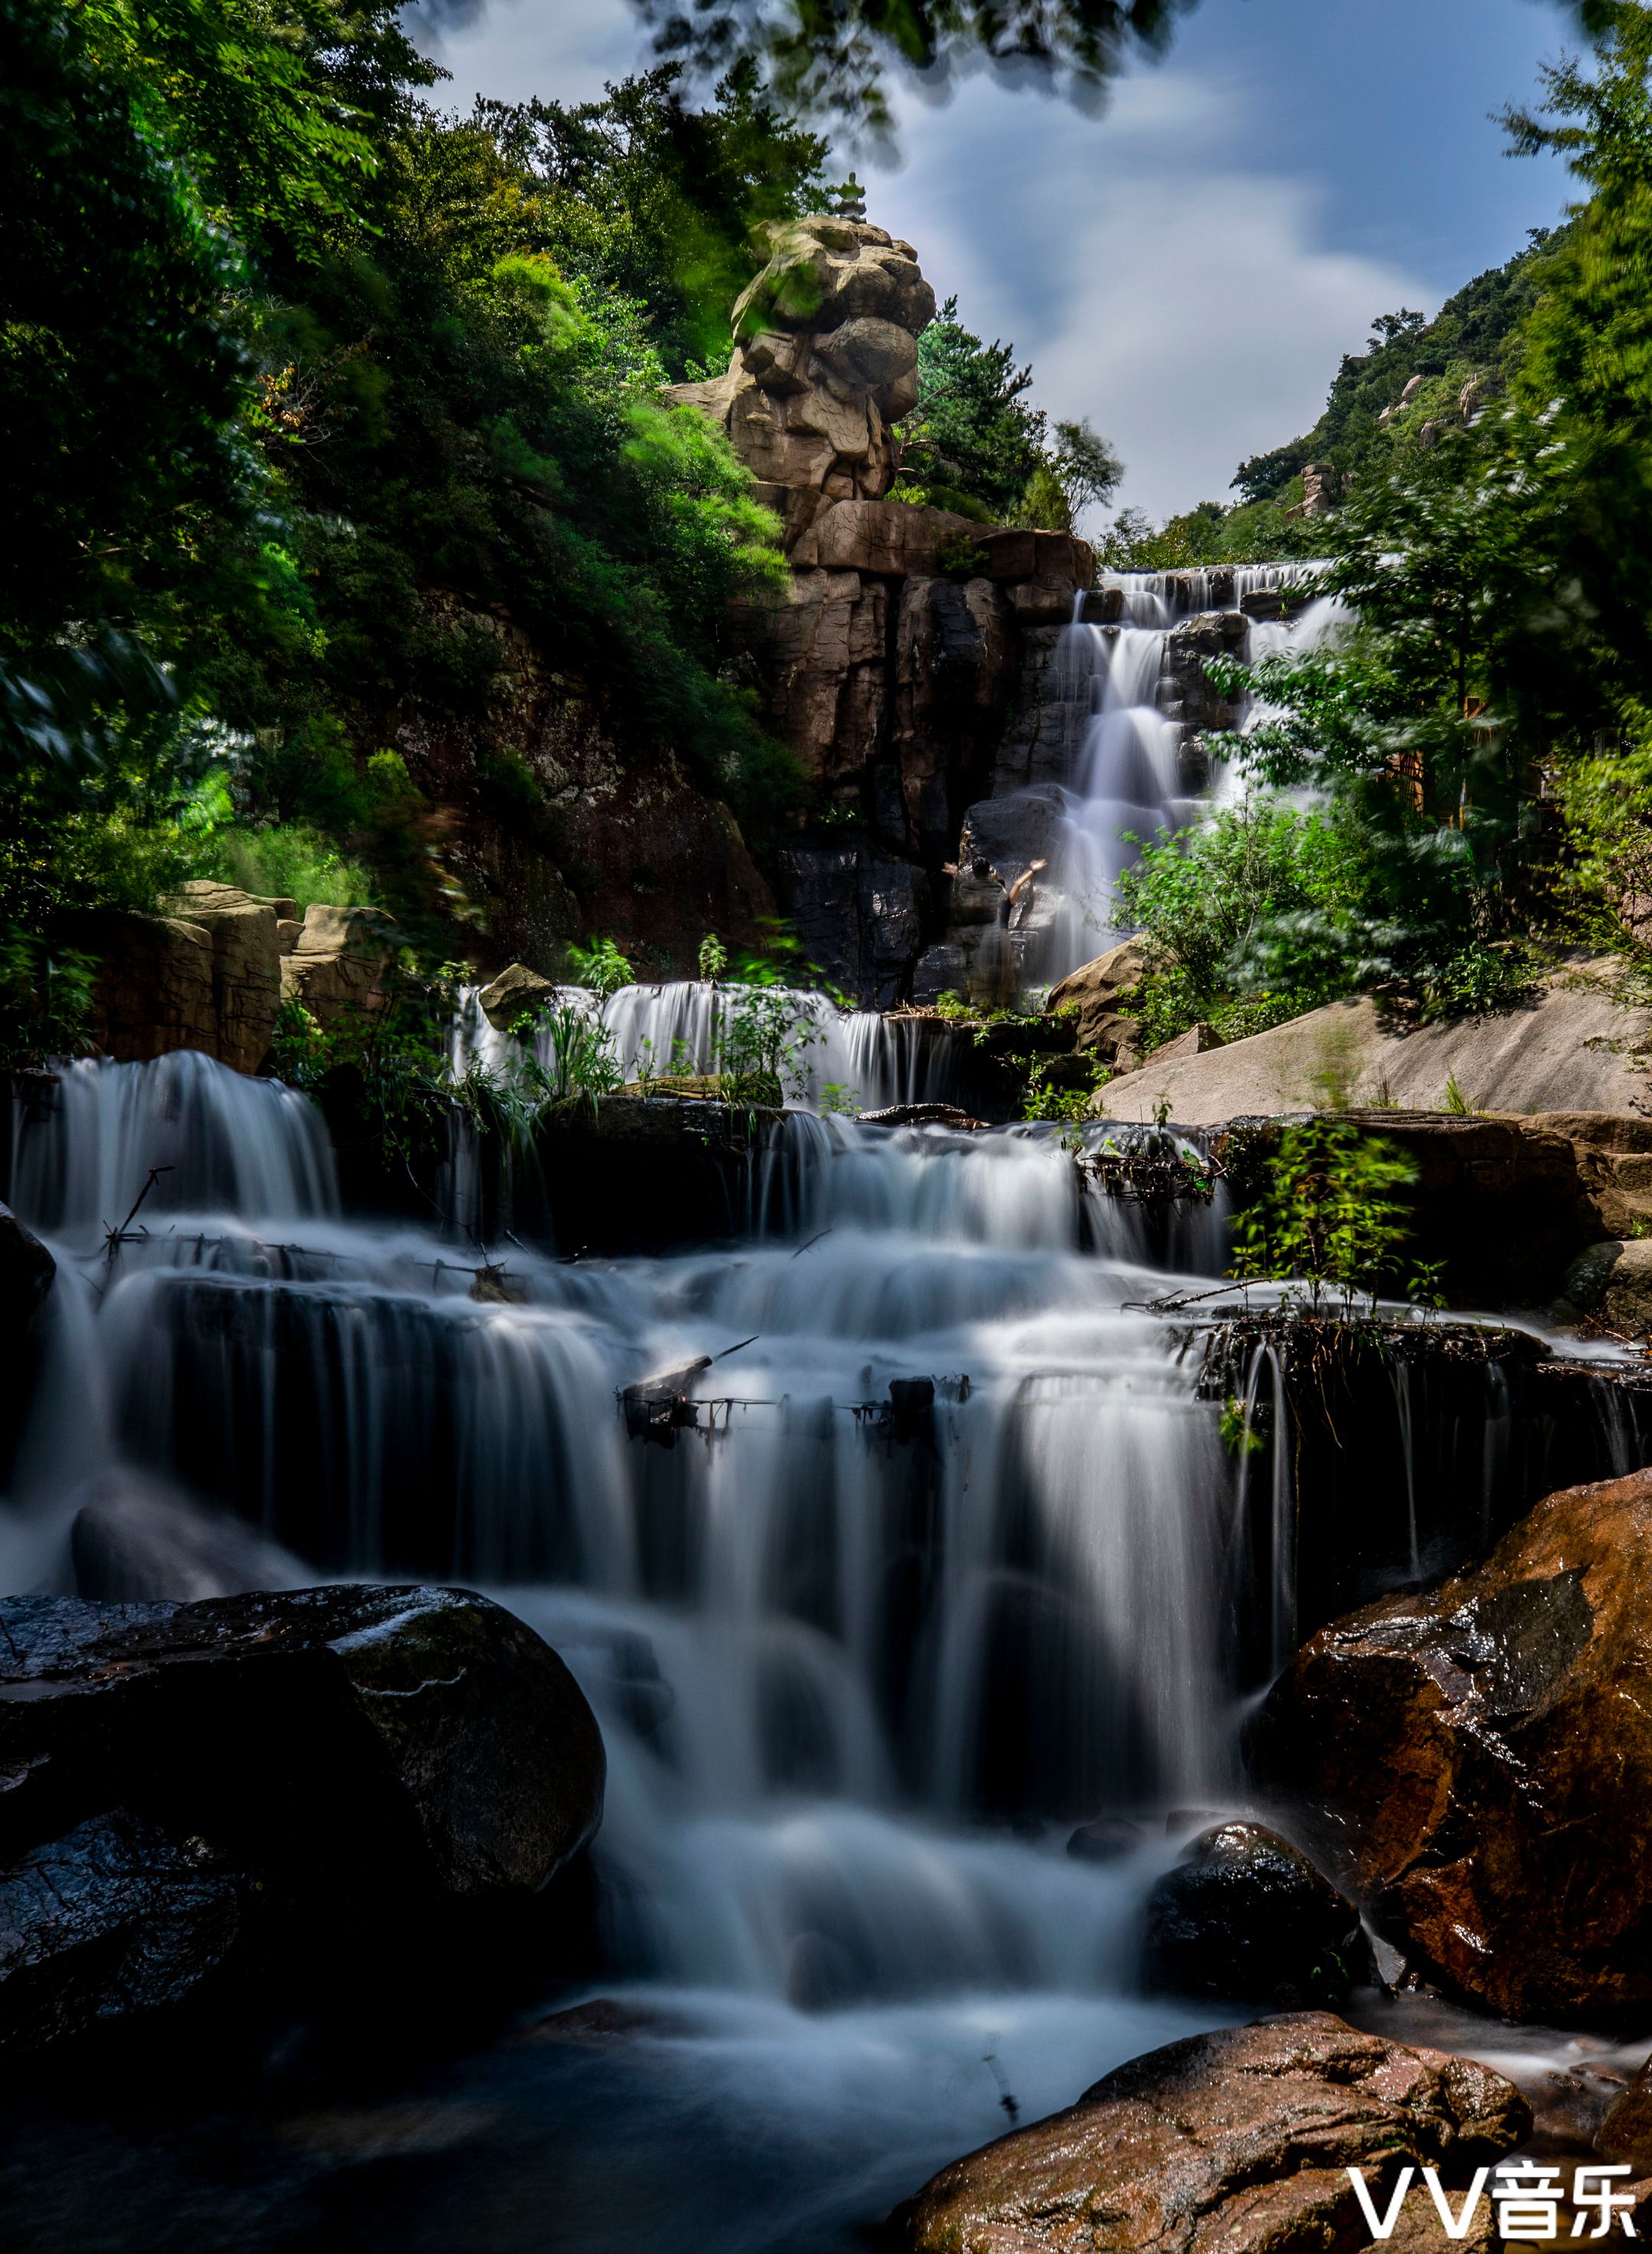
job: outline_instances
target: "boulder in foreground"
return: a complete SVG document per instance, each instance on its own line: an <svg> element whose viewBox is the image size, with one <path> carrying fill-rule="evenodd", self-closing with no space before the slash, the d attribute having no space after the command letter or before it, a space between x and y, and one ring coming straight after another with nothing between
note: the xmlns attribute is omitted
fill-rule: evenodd
<svg viewBox="0 0 1652 2254"><path fill-rule="evenodd" d="M1326 1816L1332 1846L1373 1921L1432 1977L1474 2005L1518 2020L1643 2022L1652 1998L1652 1616L1645 1596L1652 1552L1652 1472L1549 1495L1478 1566L1430 1592L1385 1599L1331 1624L1306 1644L1269 1699L1257 1751L1278 1786Z"/></svg>
<svg viewBox="0 0 1652 2254"><path fill-rule="evenodd" d="M1404 2048L1355 2031L1331 2013L1305 2012L1189 2038L1128 2062L1087 2090L1075 2105L956 2160L891 2216L883 2240L890 2254L1089 2254L1095 2250L1151 2249L1166 2254L1351 2254L1368 2241L1347 2169L1364 2167L1375 2191L1403 2164L1436 2166L1448 2184L1512 2148L1530 2132L1532 2117L1515 2086L1488 2068L1434 2051ZM1390 2246L1446 2246L1431 2202L1419 2188L1407 2202ZM1484 2199L1466 2244L1490 2246L1492 2229Z"/></svg>
<svg viewBox="0 0 1652 2254"><path fill-rule="evenodd" d="M17 2050L176 2003L239 1948L242 1963L269 1952L272 1926L354 1964L418 1937L426 1976L440 1970L438 1939L460 1913L524 1899L539 1890L592 1838L601 1817L606 1761L596 1719L559 1657L512 1614L470 1592L431 1588L332 1586L183 1603L98 1604L74 1599L23 1598L0 1601L0 2050Z"/></svg>

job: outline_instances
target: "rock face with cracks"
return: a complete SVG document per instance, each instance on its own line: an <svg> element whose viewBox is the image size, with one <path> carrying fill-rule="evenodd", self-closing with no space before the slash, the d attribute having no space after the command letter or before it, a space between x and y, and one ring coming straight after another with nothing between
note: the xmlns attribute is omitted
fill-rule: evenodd
<svg viewBox="0 0 1652 2254"><path fill-rule="evenodd" d="M514 1615L470 1592L438 1589L334 1586L183 1603L98 1604L67 1599L20 1598L0 1601L0 2050L15 2050L157 2008L205 1979L234 1942L246 1906L258 1896L369 1936L412 1922L429 1936L443 1905L500 1903L538 1890L593 1835L602 1811L606 1759L594 1717L559 1657Z"/></svg>
<svg viewBox="0 0 1652 2254"><path fill-rule="evenodd" d="M891 2254L1086 2254L1151 2248L1162 2254L1354 2254L1370 2241L1347 2170L1363 2167L1375 2190L1404 2165L1435 2166L1448 2184L1508 2151L1530 2131L1530 2113L1514 2085L1486 2068L1432 2050L1406 2048L1354 2031L1330 2013L1302 2012L1184 2040L1129 2062L1088 2090L1075 2105L956 2160L891 2216L882 2241ZM1431 2202L1421 2192L1406 2202L1392 2244L1446 2247ZM1466 2244L1489 2246L1490 2229L1482 2199Z"/></svg>
<svg viewBox="0 0 1652 2254"><path fill-rule="evenodd" d="M1389 1598L1334 1622L1304 1648L1270 1698L1257 1748L1277 1786L1321 1814L1326 1842L1376 1925L1437 1982L1477 2006L1519 2020L1643 2022L1652 2004L1652 1622L1645 1595L1652 1545L1652 1472L1549 1495L1479 1565L1429 1592Z"/></svg>

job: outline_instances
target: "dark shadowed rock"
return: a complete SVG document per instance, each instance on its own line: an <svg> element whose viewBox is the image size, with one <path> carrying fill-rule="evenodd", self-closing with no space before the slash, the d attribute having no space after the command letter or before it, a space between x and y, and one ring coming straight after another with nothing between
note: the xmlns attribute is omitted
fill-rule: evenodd
<svg viewBox="0 0 1652 2254"><path fill-rule="evenodd" d="M227 1961L241 1931L247 1882L200 1839L185 1840L117 1810L88 1820L0 1870L0 2050L27 2050L88 2032L98 2024L152 2013L178 2004Z"/></svg>
<svg viewBox="0 0 1652 2254"><path fill-rule="evenodd" d="M954 2162L889 2218L884 2244L910 2254L1086 2254L1094 2250L1153 2249L1159 2254L1348 2254L1368 2243L1347 2169L1363 2166L1376 2185L1403 2163L1437 2166L1447 2181L1510 2149L1530 2130L1530 2112L1514 2085L1485 2068L1433 2051L1405 2048L1354 2031L1329 2013L1305 2012L1187 2039L1132 2061L1090 2088L1075 2105ZM1446 2246L1430 2202L1412 2198L1390 2245ZM1466 2244L1489 2247L1492 2233L1487 2202Z"/></svg>
<svg viewBox="0 0 1652 2254"><path fill-rule="evenodd" d="M0 1330L11 1336L18 1333L42 1303L55 1277L55 1263L44 1244L4 1204L0 1204Z"/></svg>
<svg viewBox="0 0 1652 2254"><path fill-rule="evenodd" d="M1093 1863L1107 1863L1118 1860L1134 1852L1146 1837L1143 1824L1122 1814L1103 1815L1074 1829L1068 1840L1067 1853L1071 1858Z"/></svg>
<svg viewBox="0 0 1652 2254"><path fill-rule="evenodd" d="M1150 1984L1177 1992L1288 2006L1339 2002L1368 1964L1358 1912L1299 1851L1274 1831L1251 1822L1229 1822L1202 1833L1153 1889L1147 1911L1146 1968Z"/></svg>
<svg viewBox="0 0 1652 2254"><path fill-rule="evenodd" d="M83 1491L86 1498L72 1522L71 1548L77 1593L84 1599L122 1603L167 1600L183 1601L313 1586L318 1576L289 1551L264 1540L242 1521L189 1507L159 1483L132 1472L97 1475Z"/></svg>
<svg viewBox="0 0 1652 2254"><path fill-rule="evenodd" d="M1257 1754L1281 1785L1326 1815L1330 1845L1376 1924L1432 1978L1482 2007L1518 2019L1644 2021L1652 1994L1652 1622L1645 1592L1652 1543L1652 1472L1553 1494L1536 1506L1480 1566L1426 1593L1390 1598L1334 1622L1305 1647L1268 1702Z"/></svg>
<svg viewBox="0 0 1652 2254"><path fill-rule="evenodd" d="M0 1852L6 1859L114 1805L206 1839L248 1867L286 1872L305 1886L389 1886L399 1896L537 1888L596 1831L606 1768L596 1720L559 1657L514 1615L470 1592L424 1588L328 1587L191 1603L100 1606L67 1599L20 1598L0 1601L0 1767L17 1781L0 1799Z"/></svg>

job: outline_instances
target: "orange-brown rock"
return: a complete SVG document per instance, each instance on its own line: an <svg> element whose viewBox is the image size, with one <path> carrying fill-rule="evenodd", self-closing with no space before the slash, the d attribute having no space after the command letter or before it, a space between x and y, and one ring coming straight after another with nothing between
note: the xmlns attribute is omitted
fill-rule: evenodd
<svg viewBox="0 0 1652 2254"><path fill-rule="evenodd" d="M1608 2107L1595 2139L1597 2149L1607 2162L1629 2164L1637 2178L1652 2177L1652 2060L1646 2062L1628 2086Z"/></svg>
<svg viewBox="0 0 1652 2254"><path fill-rule="evenodd" d="M184 885L175 906L180 914L209 934L213 948L213 991L216 1026L215 1054L220 1060L248 1074L258 1073L267 1060L281 998L281 945L278 925L281 912L292 910L294 902L258 898L235 886L210 880L193 880Z"/></svg>
<svg viewBox="0 0 1652 2254"><path fill-rule="evenodd" d="M1100 2254L1100 2250L1152 2250L1152 2254L1353 2254L1370 2243L1347 2170L1364 2167L1376 2197L1401 2165L1434 2166L1447 2183L1515 2146L1530 2129L1530 2112L1513 2085L1488 2068L1434 2051L1404 2048L1355 2031L1330 2013L1301 2012L1191 2038L1130 2062L1090 2088L1074 2107L1000 2139L949 2166L889 2219L884 2240L896 2254ZM1391 2247L1446 2246L1429 2198L1419 2184L1404 2205ZM1490 2246L1488 2202L1481 2200L1466 2245Z"/></svg>
<svg viewBox="0 0 1652 2254"><path fill-rule="evenodd" d="M1652 2009L1652 1612L1645 1596L1652 1558L1652 1471L1549 1495L1478 1566L1428 1593L1389 1598L1333 1623L1306 1645L1274 1691L1264 1718L1260 1755L1278 1782L1321 1816L1350 1886L1382 1930L1432 1978L1473 2004L1520 2020L1642 2022Z"/></svg>
<svg viewBox="0 0 1652 2254"><path fill-rule="evenodd" d="M1119 1004L1138 986L1149 966L1148 948L1139 939L1126 940L1069 974L1053 989L1045 1004L1047 1014L1076 1006L1079 1012L1074 1045L1082 1049L1094 1049L1110 1058L1135 1029L1135 1021L1121 1012Z"/></svg>
<svg viewBox="0 0 1652 2254"><path fill-rule="evenodd" d="M215 1056L218 1052L217 1013L214 990L214 951L212 935L202 924L178 916L108 913L76 920L73 941L100 957L92 1031L98 1046L119 1061L144 1061L177 1048L193 1048Z"/></svg>

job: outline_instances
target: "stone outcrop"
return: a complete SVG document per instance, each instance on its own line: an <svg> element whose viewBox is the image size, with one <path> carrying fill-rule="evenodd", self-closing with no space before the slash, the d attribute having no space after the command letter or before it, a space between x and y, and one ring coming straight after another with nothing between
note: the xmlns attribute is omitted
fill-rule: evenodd
<svg viewBox="0 0 1652 2254"><path fill-rule="evenodd" d="M721 425L758 481L759 497L780 515L788 547L795 544L822 512L838 503L882 500L892 481L895 458L889 429L917 403L917 337L934 316L935 300L911 246L864 222L830 214L770 225L766 232L767 262L733 307L735 348L728 372L709 382L676 387L668 396L676 403L695 405Z"/></svg>
<svg viewBox="0 0 1652 2254"><path fill-rule="evenodd" d="M347 1013L361 1016L378 1014L388 1005L382 982L399 937L394 919L380 909L312 904L307 909L292 949L278 958L282 998L298 1002L322 1027L331 1026Z"/></svg>
<svg viewBox="0 0 1652 2254"><path fill-rule="evenodd" d="M450 647L469 666L477 646L492 644L487 709L472 721L408 704L394 725L394 742L444 824L443 862L482 910L496 961L516 961L547 976L562 969L568 943L608 934L645 977L689 973L702 936L714 930L733 947L760 947L776 904L728 808L694 784L668 743L634 744L611 716L592 683L557 671L514 620L438 589L421 597L421 630L438 651Z"/></svg>
<svg viewBox="0 0 1652 2254"><path fill-rule="evenodd" d="M172 906L182 919L209 934L212 947L212 1004L215 1034L213 1054L221 1061L248 1074L258 1073L268 1057L282 992L282 947L278 922L296 914L296 902L252 896L238 887L209 880L186 882Z"/></svg>
<svg viewBox="0 0 1652 2254"><path fill-rule="evenodd" d="M478 1003L495 1031L508 1031L523 1014L535 1015L555 998L556 984L520 963L512 963L479 992Z"/></svg>
<svg viewBox="0 0 1652 2254"><path fill-rule="evenodd" d="M1652 2178L1652 2060L1646 2062L1629 2084L1607 2107L1595 2139L1596 2149L1607 2162L1629 2164L1636 2179Z"/></svg>
<svg viewBox="0 0 1652 2254"><path fill-rule="evenodd" d="M1652 1238L1626 1241L1610 1240L1587 1248L1568 1270L1556 1312L1591 1316L1606 1328L1621 1336L1642 1337L1652 1330Z"/></svg>
<svg viewBox="0 0 1652 2254"><path fill-rule="evenodd" d="M1128 2062L1088 2090L1074 2105L953 2163L890 2217L881 2243L894 2254L1082 2254L1081 2250L1154 2247L1171 2254L1349 2254L1368 2242L1348 2169L1367 2169L1375 2191L1403 2164L1435 2166L1451 2185L1514 2147L1530 2132L1531 2115L1516 2089L1499 2075L1464 2059L1385 2042L1323 2012L1300 2012L1180 2041ZM1449 2243L1420 2188L1389 2244L1445 2250ZM1484 2250L1494 2244L1489 2203L1482 2199L1465 2244Z"/></svg>
<svg viewBox="0 0 1652 2254"><path fill-rule="evenodd" d="M108 913L76 919L67 933L73 942L100 957L90 1032L98 1047L120 1061L144 1061L178 1048L193 1048L214 1056L218 1054L218 1027L214 993L214 942L206 927L182 917Z"/></svg>
<svg viewBox="0 0 1652 2254"><path fill-rule="evenodd" d="M1046 667L1056 631L1096 574L1093 551L1070 533L988 527L964 514L889 499L897 468L892 426L916 404L917 340L935 304L910 247L862 220L834 215L806 218L769 230L770 261L735 307L736 350L726 374L669 394L718 422L780 518L792 571L787 592L772 606L746 605L737 623L755 659L768 724L794 753L812 789L811 817L855 830L853 842L814 835L780 858L780 904L815 961L868 1004L906 998L923 941L936 937L965 808L993 788L994 760L1012 706L1037 704L1026 676Z"/></svg>
<svg viewBox="0 0 1652 2254"><path fill-rule="evenodd" d="M1652 1630L1644 1595L1652 1543L1652 1473L1550 1494L1503 1539L1485 1564L1426 1593L1388 1599L1333 1623L1306 1646L1271 1695L1260 1754L1279 1787L1321 1813L1327 1844L1378 1928L1437 1982L1482 2009L1527 2020L1643 2023L1652 2003L1652 1961L1644 1939L1652 1920Z"/></svg>
<svg viewBox="0 0 1652 2254"><path fill-rule="evenodd" d="M157 2008L208 1977L234 1942L253 1905L299 1905L330 1922L369 1919L386 1935L408 1916L428 1922L443 1903L488 1903L537 1889L591 1838L601 1816L605 1756L593 1716L560 1659L512 1614L466 1592L336 1586L189 1603L92 1604L72 1599L15 1598L0 1606L0 2048L28 2048Z"/></svg>
<svg viewBox="0 0 1652 2254"><path fill-rule="evenodd" d="M1104 1098L1109 1116L1124 1121L1152 1118L1160 1098L1169 1099L1172 1118L1186 1125L1308 1109L1325 1103L1445 1110L1452 1082L1472 1110L1493 1113L1600 1112L1634 1123L1652 1109L1647 1059L1652 1053L1652 1012L1615 998L1610 962L1582 959L1544 981L1527 1004L1474 1018L1426 1025L1409 1023L1373 998L1326 1005L1267 1032L1230 1043L1216 1054L1172 1062L1148 1058L1132 1076L1110 1083ZM1642 1170L1652 1186L1652 1163Z"/></svg>
<svg viewBox="0 0 1652 2254"><path fill-rule="evenodd" d="M1076 1006L1075 1046L1096 1052L1110 1063L1135 1032L1135 1022L1120 1011L1119 1003L1135 990L1149 967L1149 952L1144 942L1133 938L1113 948L1068 976L1052 990L1046 1004L1046 1015L1057 1015Z"/></svg>
<svg viewBox="0 0 1652 2254"><path fill-rule="evenodd" d="M1149 1984L1174 1992L1288 2007L1339 2004L1367 1968L1368 1957L1358 1911L1301 1852L1277 1833L1256 1823L1234 1820L1200 1834L1153 1888L1147 1908L1145 1964Z"/></svg>

